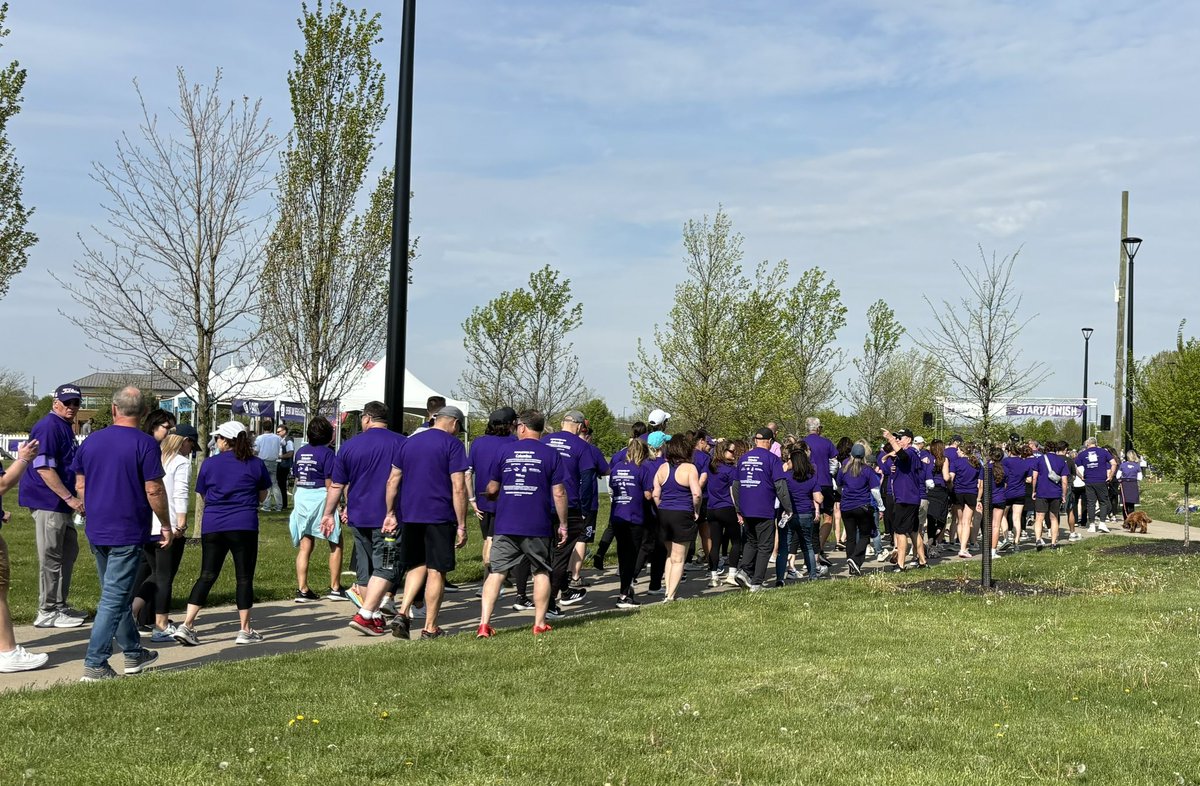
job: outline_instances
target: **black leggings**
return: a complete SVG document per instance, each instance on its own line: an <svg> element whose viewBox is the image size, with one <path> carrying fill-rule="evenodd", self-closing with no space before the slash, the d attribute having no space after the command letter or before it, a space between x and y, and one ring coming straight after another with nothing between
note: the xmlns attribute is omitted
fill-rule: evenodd
<svg viewBox="0 0 1200 786"><path fill-rule="evenodd" d="M868 505L848 510L842 510L842 516L844 525L848 560L852 560L856 566L861 567L865 561L867 544L870 540L875 517L873 508Z"/></svg>
<svg viewBox="0 0 1200 786"><path fill-rule="evenodd" d="M611 521L610 526L615 536L617 547L618 569L621 595L633 595L632 584L638 568L637 559L645 538L645 529L643 525L630 523L614 517Z"/></svg>
<svg viewBox="0 0 1200 786"><path fill-rule="evenodd" d="M940 486L935 486L928 491L927 528L928 539L931 544L936 544L946 526L949 499L947 490Z"/></svg>
<svg viewBox="0 0 1200 786"><path fill-rule="evenodd" d="M219 576L228 553L232 555L236 579L236 605L239 610L248 610L254 605L253 581L258 553L258 532L253 530L238 530L202 534L201 572L189 595L189 604L203 606L206 602L212 587Z"/></svg>
<svg viewBox="0 0 1200 786"><path fill-rule="evenodd" d="M708 514L711 541L713 545L708 555L709 570L714 572L718 570L720 562L721 544L727 540L729 545L727 565L735 568L740 560L742 547L741 538L741 526L738 522L736 512L733 507L725 508L709 509Z"/></svg>
<svg viewBox="0 0 1200 786"><path fill-rule="evenodd" d="M145 603L143 614L148 624L148 616L151 611L155 614L169 614L173 584L183 555L185 541L185 537L177 537L167 549L160 548L156 542L145 545L143 565L138 578L136 597L142 598Z"/></svg>
<svg viewBox="0 0 1200 786"><path fill-rule="evenodd" d="M648 500L644 505L644 522L643 526L644 536L635 561L635 568L634 579L640 572L642 567L649 561L649 580L648 589L653 591L661 588L665 567L667 552L659 537L660 527L656 507Z"/></svg>

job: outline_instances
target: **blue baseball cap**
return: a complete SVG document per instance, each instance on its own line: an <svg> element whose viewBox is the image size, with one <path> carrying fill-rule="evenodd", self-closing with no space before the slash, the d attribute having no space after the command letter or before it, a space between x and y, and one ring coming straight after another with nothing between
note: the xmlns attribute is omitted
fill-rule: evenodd
<svg viewBox="0 0 1200 786"><path fill-rule="evenodd" d="M656 449L661 449L664 444L671 439L671 436L661 431L655 431L647 435L647 442L650 447Z"/></svg>

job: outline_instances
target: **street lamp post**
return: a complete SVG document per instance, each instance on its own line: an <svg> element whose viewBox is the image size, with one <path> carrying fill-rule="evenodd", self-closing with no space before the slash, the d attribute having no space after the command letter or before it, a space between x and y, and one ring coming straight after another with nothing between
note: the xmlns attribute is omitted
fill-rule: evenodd
<svg viewBox="0 0 1200 786"><path fill-rule="evenodd" d="M1082 437L1085 444L1088 437L1088 394L1089 349L1090 339L1094 331L1093 328L1086 327L1081 329L1082 334L1085 340L1085 349L1083 369L1083 394Z"/></svg>
<svg viewBox="0 0 1200 786"><path fill-rule="evenodd" d="M1127 293L1126 309L1127 313L1126 344L1125 424L1124 448L1126 452L1133 449L1134 434L1133 417L1133 391L1134 325L1134 260L1142 242L1141 238L1130 236L1122 239L1128 258Z"/></svg>

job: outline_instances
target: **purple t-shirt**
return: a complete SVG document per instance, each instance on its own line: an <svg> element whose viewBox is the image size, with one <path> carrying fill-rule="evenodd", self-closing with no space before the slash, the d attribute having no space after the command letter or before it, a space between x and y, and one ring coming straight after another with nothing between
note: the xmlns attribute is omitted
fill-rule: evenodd
<svg viewBox="0 0 1200 786"><path fill-rule="evenodd" d="M591 495L590 510L594 512L598 511L599 505L599 477L606 476L610 473L610 466L601 450L595 445L591 443L587 443L591 449L593 462L595 465L595 471L591 477Z"/></svg>
<svg viewBox="0 0 1200 786"><path fill-rule="evenodd" d="M77 449L77 445L71 424L51 411L38 421L30 431L30 438L40 441L39 454L25 470L18 489L18 502L20 506L35 510L43 510L70 513L71 507L45 484L37 470L48 467L54 470L65 487L73 495L75 491L75 479L72 467Z"/></svg>
<svg viewBox="0 0 1200 786"><path fill-rule="evenodd" d="M842 512L872 505L872 498L871 489L880 489L880 479L877 473L869 466L863 466L857 477L847 471L848 462L838 471L837 480L841 495L841 506Z"/></svg>
<svg viewBox="0 0 1200 786"><path fill-rule="evenodd" d="M578 436L565 430L544 435L541 441L557 450L564 459L568 478L566 483L569 508L577 510L581 508L581 494L580 481L583 472L597 469L595 462L595 455L588 444Z"/></svg>
<svg viewBox="0 0 1200 786"><path fill-rule="evenodd" d="M1105 449L1098 447L1086 447L1076 455L1076 465L1084 467L1084 482L1089 484L1107 482L1109 466L1113 456Z"/></svg>
<svg viewBox="0 0 1200 786"><path fill-rule="evenodd" d="M568 480L563 460L556 450L536 440L507 440L495 456L487 482L496 481L501 485L495 505L494 535L551 537L558 523L553 494L553 486L566 484Z"/></svg>
<svg viewBox="0 0 1200 786"><path fill-rule="evenodd" d="M1033 469L1037 476L1035 492L1038 499L1062 499L1062 477L1068 476L1068 466L1065 457L1055 454L1049 454L1040 459ZM1059 481L1050 481L1047 460L1054 473L1060 476Z"/></svg>
<svg viewBox="0 0 1200 786"><path fill-rule="evenodd" d="M889 497L893 495L893 484L895 472L895 466L892 457L885 457L885 452L881 451L877 455L877 464L882 474L881 483L881 492L885 497Z"/></svg>
<svg viewBox="0 0 1200 786"><path fill-rule="evenodd" d="M736 478L739 485L739 504L742 515L748 518L774 518L776 494L774 486L775 482L787 478L780 458L769 451L762 448L755 447L745 453L738 461Z"/></svg>
<svg viewBox="0 0 1200 786"><path fill-rule="evenodd" d="M154 438L135 427L113 425L93 433L77 450L72 468L72 475L82 475L85 481L86 533L89 543L98 546L120 546L139 545L150 541L152 510L146 495L145 482L164 477L160 448Z"/></svg>
<svg viewBox="0 0 1200 786"><path fill-rule="evenodd" d="M334 453L328 446L324 445L319 446L305 445L294 453L292 471L296 487L312 489L317 488L325 488L326 480L331 478L336 460Z"/></svg>
<svg viewBox="0 0 1200 786"><path fill-rule="evenodd" d="M258 513L259 491L269 489L273 483L264 461L254 456L245 461L238 460L233 451L229 449L203 461L197 478L196 491L204 497L205 505L202 520L202 534L227 531L257 531L259 527ZM89 442L95 438L94 434L84 441Z"/></svg>
<svg viewBox="0 0 1200 786"><path fill-rule="evenodd" d="M397 452L408 439L386 428L377 427L367 429L344 443L337 454L331 478L335 484L346 486L347 515L350 526L366 529L381 529L386 512L386 487Z"/></svg>
<svg viewBox="0 0 1200 786"><path fill-rule="evenodd" d="M485 490L494 473L500 454L516 440L515 436L484 435L471 442L468 454L468 461L473 474L475 503L481 512L496 512L496 501L487 499Z"/></svg>
<svg viewBox="0 0 1200 786"><path fill-rule="evenodd" d="M719 463L711 466L706 487L706 492L709 501L708 506L710 510L724 509L734 507L732 496L732 487L736 477L736 468L733 464Z"/></svg>
<svg viewBox="0 0 1200 786"><path fill-rule="evenodd" d="M996 465L992 462L987 462L981 469L980 473L989 473L988 482L990 482L990 497L983 500L985 506L1004 506L1007 500L1006 495L1006 490L1007 476L1002 463L999 465L1000 471L1000 480L997 484L993 467ZM981 474L981 478L985 476Z"/></svg>
<svg viewBox="0 0 1200 786"><path fill-rule="evenodd" d="M819 486L823 488L828 488L832 486L832 479L829 462L837 456L836 448L830 440L822 435L815 433L811 433L804 437L804 442L809 446L810 458Z"/></svg>
<svg viewBox="0 0 1200 786"><path fill-rule="evenodd" d="M1123 461L1118 466L1118 472L1120 473L1122 481L1136 481L1139 475L1142 471L1139 463L1131 461Z"/></svg>
<svg viewBox="0 0 1200 786"><path fill-rule="evenodd" d="M1031 465L1027 459L1015 456L1007 456L1002 461L1006 482L1004 498L1010 502L1016 502L1023 501L1026 489L1025 480L1026 474L1029 470Z"/></svg>
<svg viewBox="0 0 1200 786"><path fill-rule="evenodd" d="M980 469L974 466L960 454L952 462L950 469L954 476L954 490L956 494L965 495L976 495L978 491L978 483Z"/></svg>
<svg viewBox="0 0 1200 786"><path fill-rule="evenodd" d="M452 474L466 471L468 464L466 450L456 437L440 429L433 428L414 435L402 443L396 454L394 464L402 473L398 518L404 523L457 523L457 518L453 505Z"/></svg>
<svg viewBox="0 0 1200 786"><path fill-rule="evenodd" d="M893 473L892 494L897 504L920 505L921 491L924 487L925 470L917 450L911 447L899 451L891 461L893 465Z"/></svg>
<svg viewBox="0 0 1200 786"><path fill-rule="evenodd" d="M710 473L711 465L711 456L708 452L700 450L693 450L693 463L697 470L699 478L703 479L704 485L701 490L701 498L703 502L708 500L707 481L704 476Z"/></svg>
<svg viewBox="0 0 1200 786"><path fill-rule="evenodd" d="M814 492L820 492L821 488L818 477L815 473L807 479L802 481L797 481L792 473L787 473L786 480L795 514L805 514L812 515L815 511L813 496Z"/></svg>
<svg viewBox="0 0 1200 786"><path fill-rule="evenodd" d="M920 489L920 495L921 499L927 499L928 488L925 481L933 479L934 456L929 450L919 449L917 451L922 467L922 471Z"/></svg>
<svg viewBox="0 0 1200 786"><path fill-rule="evenodd" d="M615 465L626 460L628 449L626 448L622 448L614 453L609 462L610 468L615 467Z"/></svg>
<svg viewBox="0 0 1200 786"><path fill-rule="evenodd" d="M611 465L609 480L611 495L611 517L633 524L642 524L645 499L640 467L623 460Z"/></svg>

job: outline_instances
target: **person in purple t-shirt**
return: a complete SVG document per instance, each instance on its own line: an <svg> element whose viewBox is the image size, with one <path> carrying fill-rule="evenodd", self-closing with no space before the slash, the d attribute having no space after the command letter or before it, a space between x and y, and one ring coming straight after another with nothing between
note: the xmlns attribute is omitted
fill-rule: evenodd
<svg viewBox="0 0 1200 786"><path fill-rule="evenodd" d="M894 547L897 557L895 572L902 572L905 568L910 538L918 568L928 567L920 534L921 530L919 516L921 497L925 479L925 467L917 450L913 446L913 433L905 428L893 433L884 428L883 435L891 450L892 478L891 487L894 511L892 522Z"/></svg>
<svg viewBox="0 0 1200 786"><path fill-rule="evenodd" d="M8 591L10 584L10 566L7 542L0 536L0 673L12 673L40 668L49 660L45 653L32 653L16 643L8 601ZM17 456L8 469L13 470L7 473L0 466L0 497L18 483L24 470L29 467L38 455L40 447L36 440L29 440L18 447ZM0 505L0 526L7 521L8 513L3 513Z"/></svg>
<svg viewBox="0 0 1200 786"><path fill-rule="evenodd" d="M835 499L832 477L838 466L837 457L837 450L832 441L822 435L820 418L808 417L806 421L807 434L803 440L809 447L809 456L822 497L822 504L819 514L819 532L814 547L816 559L823 566L827 567L831 564L826 555L824 546L829 537L834 525L834 507Z"/></svg>
<svg viewBox="0 0 1200 786"><path fill-rule="evenodd" d="M468 540L466 525L467 498L466 473L468 462L465 448L457 436L462 430L466 418L456 406L444 406L436 413L431 427L404 442L396 453L386 492L386 514L382 531L385 536L400 530L400 559L406 570L403 599L392 622L393 636L409 639L411 621L407 613L423 589L426 617L421 639L437 638L447 634L437 623L447 575L455 569L455 550L463 548ZM399 493L402 482L405 486L404 494Z"/></svg>
<svg viewBox="0 0 1200 786"><path fill-rule="evenodd" d="M40 443L41 453L26 470L18 492L18 504L31 510L34 521L39 564L39 598L34 627L68 628L81 626L88 615L67 605L74 565L79 552L77 531L72 516L85 513L84 505L74 493L74 475L71 469L77 447L73 426L82 401L78 387L68 384L56 388L51 411L37 422L30 431L30 439Z"/></svg>
<svg viewBox="0 0 1200 786"><path fill-rule="evenodd" d="M1096 438L1087 438L1084 449L1077 454L1075 461L1078 475L1084 480L1086 494L1085 517L1089 532L1110 532L1104 522L1112 513L1109 502L1108 484L1114 477L1117 467L1117 460L1106 449L1099 447ZM1101 511L1097 519L1097 508Z"/></svg>
<svg viewBox="0 0 1200 786"><path fill-rule="evenodd" d="M591 451L595 470L591 476L590 503L587 509L583 510L584 522L584 532L575 546L575 550L570 560L569 571L570 576L569 583L572 587L583 587L581 569L587 550L587 545L594 542L599 508L599 478L609 476L610 466L600 448L594 444L591 424L586 419L579 433L580 438L586 443Z"/></svg>
<svg viewBox="0 0 1200 786"><path fill-rule="evenodd" d="M564 461L557 450L541 442L545 416L537 410L526 410L517 417L516 439L503 446L490 468L485 491L487 498L495 501L492 571L485 580L481 603L481 620L477 630L477 638L490 638L496 633L489 623L506 575L518 565L529 564L533 573L535 622L532 630L535 637L552 629L545 620L550 600L551 543L564 543L567 538L567 476Z"/></svg>
<svg viewBox="0 0 1200 786"><path fill-rule="evenodd" d="M219 453L201 463L195 490L206 501L201 521L201 572L191 590L184 622L176 627L173 637L181 643L194 646L199 643L195 630L195 622L221 572L226 556L231 556L236 578L235 600L239 615L240 629L236 639L236 644L254 644L262 641L262 636L250 626L250 617L254 599L253 581L258 557L259 505L265 500L274 481L264 461L253 454L253 443L244 425L236 421L227 421L216 430L216 445Z"/></svg>
<svg viewBox="0 0 1200 786"><path fill-rule="evenodd" d="M1069 471L1065 454L1067 443L1062 441L1048 443L1044 454L1032 470L1035 519L1034 525L1037 551L1045 546L1042 535L1043 523L1049 516L1050 524L1051 547L1057 547L1060 512L1063 501L1067 499Z"/></svg>
<svg viewBox="0 0 1200 786"><path fill-rule="evenodd" d="M316 417L309 422L307 429L307 444L293 453L290 472L295 481L289 525L293 543L298 549L296 560L297 592L294 600L299 603L319 600L320 596L313 592L308 583L309 564L317 540L326 540L329 545L329 559L330 589L327 597L332 600L348 600L348 594L341 588L340 579L343 551L340 525L336 521L332 532L327 535L321 531L321 522L336 458L329 446L333 439L332 426L326 418ZM286 478L280 487L286 487Z"/></svg>
<svg viewBox="0 0 1200 786"><path fill-rule="evenodd" d="M785 511L792 513L792 503L782 463L770 450L775 434L768 427L755 432L755 447L745 453L738 461L737 472L740 512L745 521L746 538L736 578L740 585L752 591L761 590L772 551L775 545L775 503L777 499Z"/></svg>
<svg viewBox="0 0 1200 786"><path fill-rule="evenodd" d="M1120 498L1123 510L1122 514L1125 519L1133 513L1140 500L1140 483L1143 479L1143 472L1139 455L1132 449L1126 452L1126 460L1118 465L1116 477L1119 483Z"/></svg>
<svg viewBox="0 0 1200 786"><path fill-rule="evenodd" d="M354 554L356 581L347 594L358 609L349 625L368 636L380 636L386 633L382 617L386 597L391 591L397 577L397 538L389 538L381 530L387 512L386 499L395 456L407 439L389 429L390 408L378 400L364 404L360 419L361 433L343 444L336 457L321 522L321 531L328 538L335 528L334 512L345 491L346 511L343 520L353 529L355 545Z"/></svg>
<svg viewBox="0 0 1200 786"><path fill-rule="evenodd" d="M647 496L652 490L646 488L643 476L642 467L649 455L649 447L636 434L629 442L627 447L616 454L610 468L610 487L611 493L610 526L616 535L619 583L619 595L616 605L618 609L631 609L640 606L634 595L633 581L638 569L637 558L641 551L646 534L645 516L648 503Z"/></svg>
<svg viewBox="0 0 1200 786"><path fill-rule="evenodd" d="M86 534L96 562L101 592L95 619L85 657L81 681L88 682L116 678L116 673L109 664L115 637L122 648L125 675L140 673L156 661L159 653L143 648L131 607L143 554L143 546L151 540L151 518L156 516L161 526L159 549L169 549L173 538L159 445L155 439L138 428L146 409L141 391L129 385L112 396L112 425L93 434L79 449L73 465L76 496L87 505Z"/></svg>
<svg viewBox="0 0 1200 786"><path fill-rule="evenodd" d="M552 590L549 616L554 619L562 614L558 605L567 606L583 601L587 593L586 589L569 587L570 565L576 542L585 536L586 523L583 511L590 510L592 499L592 479L597 471L595 456L589 445L578 436L586 418L580 410L572 410L563 415L560 431L543 435L542 441L556 449L564 459L569 478L566 485L568 498L568 536L566 544L554 548L552 558Z"/></svg>
<svg viewBox="0 0 1200 786"><path fill-rule="evenodd" d="M472 510L480 524L482 539L481 559L484 567L485 575L490 572L490 548L492 543L495 503L484 494L500 453L516 440L513 434L517 413L510 407L503 407L491 413L484 434L470 442L468 454L468 474L469 500Z"/></svg>

